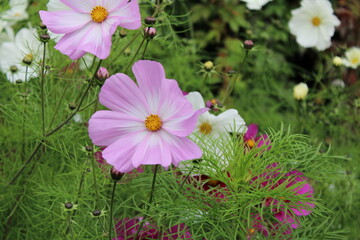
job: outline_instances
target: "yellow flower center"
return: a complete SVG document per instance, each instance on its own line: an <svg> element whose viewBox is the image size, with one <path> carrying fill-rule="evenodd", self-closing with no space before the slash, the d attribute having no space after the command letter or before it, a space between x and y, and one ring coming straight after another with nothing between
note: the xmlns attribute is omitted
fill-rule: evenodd
<svg viewBox="0 0 360 240"><path fill-rule="evenodd" d="M252 139L250 139L246 141L246 145L250 148L253 148L255 145L255 141Z"/></svg>
<svg viewBox="0 0 360 240"><path fill-rule="evenodd" d="M355 57L351 59L351 63L355 65L359 63L359 58Z"/></svg>
<svg viewBox="0 0 360 240"><path fill-rule="evenodd" d="M31 60L35 59L34 58L33 54L29 53L30 54L25 55L25 57Z"/></svg>
<svg viewBox="0 0 360 240"><path fill-rule="evenodd" d="M152 114L146 118L145 123L146 128L150 131L154 131L153 132L160 130L162 126L162 122L159 116L155 115L156 114Z"/></svg>
<svg viewBox="0 0 360 240"><path fill-rule="evenodd" d="M200 132L205 135L207 135L211 133L212 131L212 126L208 123L202 123L199 128L200 128Z"/></svg>
<svg viewBox="0 0 360 240"><path fill-rule="evenodd" d="M321 19L318 17L313 17L312 22L313 25L315 26L319 26L321 23Z"/></svg>
<svg viewBox="0 0 360 240"><path fill-rule="evenodd" d="M255 233L255 229L253 228L251 228L248 230L249 234L253 235Z"/></svg>
<svg viewBox="0 0 360 240"><path fill-rule="evenodd" d="M108 12L104 7L100 6L97 6L93 8L91 12L91 16L94 22L100 23L104 21L108 16Z"/></svg>

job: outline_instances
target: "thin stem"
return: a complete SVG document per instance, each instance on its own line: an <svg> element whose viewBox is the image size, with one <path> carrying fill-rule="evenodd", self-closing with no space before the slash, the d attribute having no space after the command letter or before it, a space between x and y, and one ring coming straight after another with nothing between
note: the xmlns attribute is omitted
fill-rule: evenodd
<svg viewBox="0 0 360 240"><path fill-rule="evenodd" d="M145 53L147 49L148 45L150 41L151 40L147 39L144 50L142 54L141 60L142 59L143 61Z"/></svg>
<svg viewBox="0 0 360 240"><path fill-rule="evenodd" d="M38 150L39 150L42 145L44 141L45 140L41 140L36 147L28 159L24 164L22 167L15 175L10 181L8 184L9 185L13 184L14 182L24 170L27 165L29 164L36 154Z"/></svg>
<svg viewBox="0 0 360 240"><path fill-rule="evenodd" d="M90 103L83 107L84 108L79 109L79 113L80 112L86 109L95 103L97 103L98 99L97 97L95 100L94 100Z"/></svg>
<svg viewBox="0 0 360 240"><path fill-rule="evenodd" d="M95 166L95 161L96 161L94 157L92 157L93 155L93 151L91 152L92 156L89 156L91 163L92 167L92 172L94 185L96 197L96 204L95 208L97 208L98 207L100 202L99 197L99 192L97 186L97 182L95 170L96 169Z"/></svg>
<svg viewBox="0 0 360 240"><path fill-rule="evenodd" d="M63 89L61 97L57 104L57 105L55 109L54 114L52 118L48 127L49 128L51 128L54 121L56 117L56 116L58 113L59 108L64 98L67 91L71 85L72 84L66 84L64 89ZM73 77L76 71L74 71L71 74L70 79L70 81ZM78 59L76 62L76 67L78 64Z"/></svg>
<svg viewBox="0 0 360 240"><path fill-rule="evenodd" d="M180 191L183 187L185 183L188 179L190 176L190 175L195 168L195 167L194 165L186 176L185 178L182 182L178 190L179 193ZM174 203L177 199L179 195L176 195L173 200Z"/></svg>
<svg viewBox="0 0 360 240"><path fill-rule="evenodd" d="M45 70L45 66L46 48L46 42L44 42L44 48L42 61L41 78L41 109L42 127L42 136L46 135L45 134L45 104L44 87Z"/></svg>
<svg viewBox="0 0 360 240"><path fill-rule="evenodd" d="M140 31L138 32L134 35L134 36L122 49L119 53L118 56L119 54L119 56L123 54L123 53L136 39L141 33L141 31Z"/></svg>
<svg viewBox="0 0 360 240"><path fill-rule="evenodd" d="M112 227L114 226L112 226L113 210L113 206L114 198L116 187L117 182L118 181L114 180L112 192L110 205L109 222L109 229L108 233L109 237L109 240L111 240L112 232Z"/></svg>
<svg viewBox="0 0 360 240"><path fill-rule="evenodd" d="M26 84L28 72L28 65L26 65L25 77L24 82L24 91L23 95L24 99L24 109L23 114L22 131L22 153L21 151L22 156L22 158L21 156L23 163L25 160L25 149L26 143L25 139L26 133L25 124L26 120L27 108L27 86Z"/></svg>
<svg viewBox="0 0 360 240"><path fill-rule="evenodd" d="M100 60L98 65L93 76L86 89L79 103L74 111L67 119L52 130L45 134L43 140L42 138L39 144L38 144L29 158L24 164L20 170L19 170L8 184L9 185L13 183L19 176L23 171L25 168L31 161L33 159L37 152L40 148L43 143L45 138L50 136L55 133L59 130L70 121L73 117L79 110L85 98L91 87L92 83L92 81L95 77L96 73L98 70L102 61L103 60Z"/></svg>
<svg viewBox="0 0 360 240"><path fill-rule="evenodd" d="M147 38L143 38L143 39L138 48L136 52L131 60L128 65L123 72L124 73L126 73L128 69L129 69L136 57L140 50L146 39Z"/></svg>
<svg viewBox="0 0 360 240"><path fill-rule="evenodd" d="M150 206L153 200L154 195L154 191L155 187L157 173L158 167L158 165L155 166L155 167L152 183L151 190L150 194L149 203L147 207L146 212L148 212L150 208ZM134 239L138 239L138 237L139 233L143 226L145 222L147 215L145 215L137 231Z"/></svg>

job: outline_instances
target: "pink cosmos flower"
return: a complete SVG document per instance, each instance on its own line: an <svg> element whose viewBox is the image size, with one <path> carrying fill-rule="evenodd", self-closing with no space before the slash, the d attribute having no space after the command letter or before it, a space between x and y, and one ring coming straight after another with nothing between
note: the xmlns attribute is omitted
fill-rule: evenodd
<svg viewBox="0 0 360 240"><path fill-rule="evenodd" d="M139 6L136 0L129 1L127 0L119 0L115 1L107 0L78 0L74 1L70 0L57 0L57 5L64 5L67 10L55 11L40 11L39 13L42 21L52 33L65 34L54 47L64 54L68 55L73 60L80 58L87 52L94 54L100 59L104 59L109 56L112 43L111 38L118 26L129 29L138 29L141 25L141 20ZM59 7L59 9L64 9L64 7Z"/></svg>
<svg viewBox="0 0 360 240"><path fill-rule="evenodd" d="M248 124L248 129L244 136L244 141L245 143L250 149L254 147L255 145L259 148L265 144L268 145L270 145L271 141L267 139L269 138L267 134L263 134L259 136L257 136L259 131L258 130L258 126L255 124L250 124L249 126ZM271 147L268 148L268 149L269 150Z"/></svg>
<svg viewBox="0 0 360 240"><path fill-rule="evenodd" d="M202 153L199 147L187 137L193 132L197 122L198 115L203 113L206 109L194 110L191 103L184 97L176 81L165 78L165 73L162 65L154 61L142 60L135 63L132 69L137 80L138 85L126 75L120 73L112 76L106 80L99 94L99 101L112 111L106 110L96 112L89 121L89 135L95 145L102 146L107 146L102 155L107 162L114 166L116 170L124 173L143 165L151 165L160 164L164 167L168 167L173 163L176 167L180 161L200 158Z"/></svg>
<svg viewBox="0 0 360 240"><path fill-rule="evenodd" d="M168 240L179 239L193 239L191 234L188 229L186 225L182 223L177 225L175 225L168 229L163 233L158 231L156 226L155 226L150 223L145 221L139 233L137 240L156 239ZM143 219L143 217L137 217L133 218L126 218L122 220L118 221L118 222L115 226L117 234L117 238L112 239L115 240L134 240L136 234L140 227L140 223Z"/></svg>

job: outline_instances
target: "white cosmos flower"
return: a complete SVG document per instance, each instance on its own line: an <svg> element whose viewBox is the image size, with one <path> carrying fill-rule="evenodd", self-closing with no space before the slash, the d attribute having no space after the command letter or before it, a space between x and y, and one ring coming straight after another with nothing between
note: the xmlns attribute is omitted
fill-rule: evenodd
<svg viewBox="0 0 360 240"><path fill-rule="evenodd" d="M32 63L28 69L28 73L26 81L33 77L37 77L37 67L36 62L38 62L41 56L40 49L41 44L36 37L37 33L35 29L22 28L16 35L14 41L4 42L0 44L0 56L2 56L0 59L0 68L3 73L5 73L9 81L14 83L18 80L25 81L26 67L23 63L24 56L32 59ZM17 70L13 72L11 69L15 66Z"/></svg>
<svg viewBox="0 0 360 240"><path fill-rule="evenodd" d="M220 114L216 116L208 112L201 114L198 119L197 125L193 133L198 133L203 135L204 137L208 137L217 138L222 135L229 132L238 133L242 133L246 132L246 125L243 119L238 113L238 111L234 109L229 109ZM195 109L205 108L205 104L203 98L199 92L190 92L186 97L192 104Z"/></svg>
<svg viewBox="0 0 360 240"><path fill-rule="evenodd" d="M329 0L302 0L301 7L297 9L292 11L292 17L289 23L290 32L296 36L296 39L299 45L306 48L315 47L320 51L327 49L331 44L331 38L334 34L335 30L335 27L340 25L340 21L334 14L333 9Z"/></svg>
<svg viewBox="0 0 360 240"><path fill-rule="evenodd" d="M26 10L28 6L28 0L10 0L9 3L10 9L1 14L0 15L0 32L7 26L11 26L17 22L23 20L27 19L29 16Z"/></svg>
<svg viewBox="0 0 360 240"><path fill-rule="evenodd" d="M352 47L345 52L345 57L347 57L343 59L343 64L347 67L349 67L355 69L360 66L360 48L358 47Z"/></svg>
<svg viewBox="0 0 360 240"><path fill-rule="evenodd" d="M229 163L229 158L231 159L231 148L232 141L230 138L230 132L237 134L245 133L247 129L246 125L242 117L239 115L237 110L233 109L229 109L216 116L208 112L202 114L198 117L198 121L194 131L190 138L206 151L203 151L203 156L209 161L206 163L197 164L197 170L192 171L192 175L196 175L203 173L216 172L216 169L224 169L228 167ZM190 92L186 97L192 104L195 110L205 108L205 103L200 93L198 92ZM188 173L193 165L190 161L184 161L179 164L178 168L184 173Z"/></svg>
<svg viewBox="0 0 360 240"><path fill-rule="evenodd" d="M242 0L240 1L246 2L246 5L248 9L253 10L262 10L260 9L270 1L272 0Z"/></svg>

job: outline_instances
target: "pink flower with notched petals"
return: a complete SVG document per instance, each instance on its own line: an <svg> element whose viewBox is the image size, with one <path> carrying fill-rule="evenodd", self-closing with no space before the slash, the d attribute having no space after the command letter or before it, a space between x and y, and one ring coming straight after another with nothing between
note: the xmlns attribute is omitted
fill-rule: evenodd
<svg viewBox="0 0 360 240"><path fill-rule="evenodd" d="M159 164L166 168L173 164L177 166L180 161L197 159L202 156L201 149L187 137L192 133L196 125L198 116L207 109L194 110L191 103L185 98L176 81L165 78L165 73L161 64L154 61L142 60L135 63L132 69L137 80L138 85L126 75L120 73L112 76L106 80L99 94L99 101L112 111L106 110L96 112L89 121L89 135L95 145L106 146L102 154L105 160L117 170L124 173L132 170L142 165L152 165Z"/></svg>
<svg viewBox="0 0 360 240"><path fill-rule="evenodd" d="M57 9L67 9L69 10L51 11L40 11L39 13L42 21L51 32L58 34L65 34L54 47L64 54L68 55L72 59L78 59L88 52L93 54L102 60L109 56L112 43L111 38L118 26L132 30L140 28L141 24L141 17L137 0L128 1L128 0L74 0L59 0L56 2L53 1L52 5L62 5Z"/></svg>

